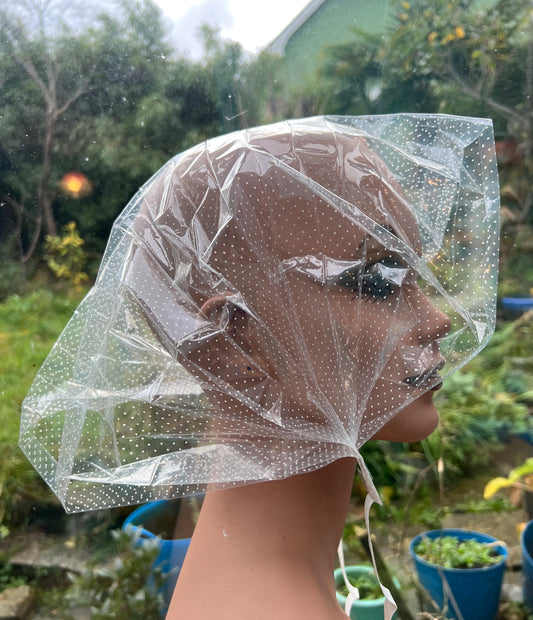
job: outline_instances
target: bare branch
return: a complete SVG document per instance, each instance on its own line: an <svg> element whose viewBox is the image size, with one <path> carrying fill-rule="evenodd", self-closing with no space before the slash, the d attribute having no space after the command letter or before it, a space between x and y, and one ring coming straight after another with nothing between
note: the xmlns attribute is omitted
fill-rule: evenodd
<svg viewBox="0 0 533 620"><path fill-rule="evenodd" d="M457 86L466 94L480 101L483 101L493 109L503 114L509 118L517 121L521 121L521 115L515 110L496 101L490 97L485 95L477 89L468 84L457 72L454 66L450 62L446 62L445 68Z"/></svg>
<svg viewBox="0 0 533 620"><path fill-rule="evenodd" d="M79 87L77 91L64 103L61 107L57 109L57 117L61 116L73 103L87 92L90 85L90 80L86 80L83 85Z"/></svg>
<svg viewBox="0 0 533 620"><path fill-rule="evenodd" d="M16 60L26 72L34 81L37 85L47 104L47 105L51 107L55 105L55 100L49 88L48 87L39 75L33 63L29 60L25 58L15 55Z"/></svg>
<svg viewBox="0 0 533 620"><path fill-rule="evenodd" d="M24 200L20 202L16 200L11 196L4 192L0 192L0 199L11 206L16 214L17 229L19 233L17 237L18 241L17 245L20 253L20 259L22 263L27 262L33 254L37 246L40 237L42 224L42 217L40 209L36 216L25 209L24 204ZM24 249L22 245L22 236L20 233L22 226L22 220L24 216L32 220L35 225L28 248Z"/></svg>

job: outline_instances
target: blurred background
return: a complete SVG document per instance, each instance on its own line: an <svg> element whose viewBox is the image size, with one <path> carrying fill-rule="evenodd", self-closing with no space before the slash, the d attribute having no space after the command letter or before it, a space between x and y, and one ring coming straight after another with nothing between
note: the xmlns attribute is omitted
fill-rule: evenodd
<svg viewBox="0 0 533 620"><path fill-rule="evenodd" d="M510 514L523 521L522 502L507 491L484 501L480 490L488 479L505 474L533 454L530 416L533 404L533 242L533 3L529 0L335 0L248 2L242 0L173 2L94 0L1 0L0 13L0 591L28 585L31 593L27 617L73 617L114 618L127 610L132 618L158 618L157 601L149 609L145 592L146 559L138 549L125 564L136 567L124 576L118 568L110 577L109 561L127 550L117 532L133 508L67 517L17 447L21 402L45 356L94 279L113 221L136 191L168 158L212 136L289 118L328 114L354 115L421 112L490 117L494 123L501 189L501 244L498 327L490 346L460 373L450 379L438 395L441 421L433 436L417 445L371 442L364 453L386 503L376 518L397 520L399 531L439 524L453 511ZM110 583L131 586L130 602L109 602ZM92 568L74 595L67 574L82 576L87 566ZM346 543L358 546L351 528L361 517L355 507ZM107 566L107 581L97 582L95 566ZM354 482L354 507L364 492ZM514 523L508 526L509 538L515 539Z"/></svg>

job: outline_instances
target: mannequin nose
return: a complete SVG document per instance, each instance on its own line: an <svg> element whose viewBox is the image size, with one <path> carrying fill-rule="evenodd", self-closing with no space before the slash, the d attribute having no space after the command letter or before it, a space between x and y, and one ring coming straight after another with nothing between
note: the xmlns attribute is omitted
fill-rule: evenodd
<svg viewBox="0 0 533 620"><path fill-rule="evenodd" d="M419 291L418 296L417 309L420 320L418 324L417 335L420 343L425 343L443 338L451 331L451 321L447 314L435 306L423 292Z"/></svg>

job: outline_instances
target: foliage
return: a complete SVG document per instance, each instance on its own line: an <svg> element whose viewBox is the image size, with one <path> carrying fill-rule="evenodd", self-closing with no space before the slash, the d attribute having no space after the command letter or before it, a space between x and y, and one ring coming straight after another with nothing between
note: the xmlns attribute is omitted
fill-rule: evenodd
<svg viewBox="0 0 533 620"><path fill-rule="evenodd" d="M63 568L56 566L35 566L17 563L12 563L9 558L9 553L2 552L0 555L0 592L6 589L26 585L31 586L38 594L39 603L46 600L50 603L57 601L59 593L63 593L67 585L67 579Z"/></svg>
<svg viewBox="0 0 533 620"><path fill-rule="evenodd" d="M28 579L21 575L13 575L12 566L8 561L2 561L0 564L0 592L1 592L9 587L15 587L27 584Z"/></svg>
<svg viewBox="0 0 533 620"><path fill-rule="evenodd" d="M92 0L93 15L75 28L68 22L67 0L4 6L0 11L0 61L2 113L0 117L0 240L9 259L26 262L42 244L41 231L54 238L60 226L75 220L90 252L102 252L112 221L141 184L174 154L217 134L264 122L273 85L276 60L266 54L249 58L238 43L222 40L217 31L204 27L203 34L205 53L202 62L173 57L167 44L160 10L152 0L114 1L103 14L96 0ZM77 170L87 178L92 191L72 196L59 191L61 178Z"/></svg>
<svg viewBox="0 0 533 620"><path fill-rule="evenodd" d="M451 0L441 3L434 0L392 0L394 18L384 36L370 35L355 29L352 41L327 48L319 75L320 90L327 99L326 112L332 114L385 114L399 112L426 112L488 117L493 119L500 176L502 213L502 236L501 253L502 293L519 293L526 297L533 286L532 249L530 232L533 196L530 180L533 173L533 45L531 4L529 0Z"/></svg>
<svg viewBox="0 0 533 620"><path fill-rule="evenodd" d="M501 489L511 486L515 486L531 490L530 485L522 483L522 480L526 480L533 475L533 457L527 459L519 466L511 470L507 478L497 477L491 480L486 484L483 495L484 498L490 498Z"/></svg>
<svg viewBox="0 0 533 620"><path fill-rule="evenodd" d="M26 282L27 264L12 260L12 256L16 253L16 248L18 241L16 233L4 238L3 244L0 239L0 301L5 299L10 295L22 291Z"/></svg>
<svg viewBox="0 0 533 620"><path fill-rule="evenodd" d="M414 71L409 75L402 75L401 80L389 70L386 60L387 51L384 46L383 37L379 35L371 35L353 28L354 40L346 44L332 45L324 51L325 60L320 72L322 88L328 92L326 108L326 113L337 114L377 114L401 112L408 110L413 112L434 111L438 104L431 90L431 86L429 78Z"/></svg>
<svg viewBox="0 0 533 620"><path fill-rule="evenodd" d="M484 383L491 386L498 399L503 400L507 398L503 393L509 393L509 399L520 402L526 402L533 399L533 312L528 312L517 319L501 325L481 354L472 360L468 366L469 371L483 378Z"/></svg>
<svg viewBox="0 0 533 620"><path fill-rule="evenodd" d="M384 76L387 81L401 82L412 79L413 74L427 81L439 107L433 111L460 114L489 116L495 119L496 127L512 134L520 142L532 133L528 107L524 103L530 88L527 72L533 69L527 66L526 58L529 52L530 4L527 0L499 0L471 2L467 0L452 0L436 5L433 0L415 0L410 3L396 1L396 20L383 50Z"/></svg>
<svg viewBox="0 0 533 620"><path fill-rule="evenodd" d="M506 392L499 392L487 381L470 372L457 372L446 380L434 400L439 414L439 423L435 432L421 443L429 463L443 458L448 475L463 474L487 464L490 457L490 450L498 447L504 434L511 428L516 431L528 429L528 412L525 406L517 402L514 396Z"/></svg>
<svg viewBox="0 0 533 620"><path fill-rule="evenodd" d="M33 506L37 503L53 501L51 493L17 447L21 403L33 380L36 371L43 362L57 336L71 315L80 298L80 293L71 297L56 293L40 290L24 297L13 295L0 305L0 410L1 425L0 432L0 451L2 455L0 462L0 523L6 527L21 524L28 516Z"/></svg>
<svg viewBox="0 0 533 620"><path fill-rule="evenodd" d="M388 505L390 500L407 492L412 486L420 469L426 462L422 454L412 451L408 444L375 440L368 442L361 447L360 451L372 475L374 483L379 490L384 503ZM366 495L366 490L362 487L355 490L362 498Z"/></svg>
<svg viewBox="0 0 533 620"><path fill-rule="evenodd" d="M88 283L89 277L83 270L87 260L87 256L83 248L84 242L81 238L74 222L70 222L63 227L63 236L46 236L44 248L46 261L48 266L56 278L65 280L72 283L77 290L81 290L82 285Z"/></svg>
<svg viewBox="0 0 533 620"><path fill-rule="evenodd" d="M498 292L499 298L508 297L526 298L533 295L533 229L531 225L523 225L517 231L515 223L516 218L513 214L509 220L509 200L508 187L502 187L502 222L500 274ZM506 173L502 171L502 175Z"/></svg>
<svg viewBox="0 0 533 620"><path fill-rule="evenodd" d="M217 30L205 25L200 30L205 53L201 64L216 112L217 122L217 133L225 133L263 123L268 115L268 97L275 93L275 72L279 60L264 51L255 58L249 58L239 43L221 39Z"/></svg>
<svg viewBox="0 0 533 620"><path fill-rule="evenodd" d="M353 41L328 48L322 75L333 95L331 112L354 113L389 113L397 111L427 111L493 117L498 134L515 139L522 147L522 153L529 157L532 146L531 94L533 66L528 61L532 53L530 2L526 0L488 0L471 2L467 0L451 0L445 3L437 3L433 0L392 0L395 17L385 37L370 36L355 29Z"/></svg>
<svg viewBox="0 0 533 620"><path fill-rule="evenodd" d="M354 577L348 575L348 579L351 584L359 590L359 598L362 600L373 600L384 597L380 586L376 578L373 574L365 574ZM340 594L346 597L348 596L348 587L344 584L336 588Z"/></svg>
<svg viewBox="0 0 533 620"><path fill-rule="evenodd" d="M110 566L100 567L91 564L79 575L73 577L73 586L66 596L66 608L63 617L69 620L76 618L76 610L89 610L92 620L114 620L121 617L127 617L131 620L143 620L147 618L156 618L160 616L165 604L163 596L159 590L168 578L168 572L164 573L160 567L153 568L153 564L159 552L160 539L141 540L139 528L130 531L112 530L112 535L121 550ZM151 585L147 586L148 575L152 581Z"/></svg>
<svg viewBox="0 0 533 620"><path fill-rule="evenodd" d="M459 569L479 568L483 566L489 566L501 562L501 555L496 552L492 543L483 543L473 539L461 540L453 536L441 536L436 538L423 537L419 544L415 547L415 553L428 562L446 568Z"/></svg>
<svg viewBox="0 0 533 620"><path fill-rule="evenodd" d="M57 236L57 222L62 220L58 202L69 205L75 215L78 201L61 200L58 194L59 179L75 165L81 169L87 161L87 145L94 140L91 130L103 113L106 117L126 119L134 112L137 102L145 95L154 91L162 74L163 59L168 50L162 41L164 35L159 9L149 0L145 2L123 3L114 7L114 18L102 13L78 31L71 30L65 17L56 11L62 9L67 13L65 0L55 0L47 3L31 3L3 8L0 15L0 67L9 67L3 86L2 98L5 111L0 128L0 142L3 148L6 172L0 185L0 194L6 207L2 223L5 232L19 234L21 241L18 258L23 261L28 260L40 241L41 227L51 236ZM37 28L29 26L35 19L41 25ZM138 187L136 178L130 192ZM132 183L131 173L125 183ZM21 144L20 135L26 136Z"/></svg>
<svg viewBox="0 0 533 620"><path fill-rule="evenodd" d="M499 610L499 614L498 618L502 620L533 620L533 616L523 601L504 601L500 603Z"/></svg>

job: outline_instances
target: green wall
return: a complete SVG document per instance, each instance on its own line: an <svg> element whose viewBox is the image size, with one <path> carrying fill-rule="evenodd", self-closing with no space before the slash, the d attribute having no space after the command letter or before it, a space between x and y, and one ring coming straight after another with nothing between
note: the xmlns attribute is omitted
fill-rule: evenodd
<svg viewBox="0 0 533 620"><path fill-rule="evenodd" d="M353 38L355 28L371 34L378 34L385 31L388 21L392 15L391 0L326 0L306 22L306 23L293 34L286 45L283 72L293 86L301 86L309 76L313 74L322 61L322 51L325 46L344 42Z"/></svg>

